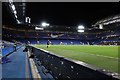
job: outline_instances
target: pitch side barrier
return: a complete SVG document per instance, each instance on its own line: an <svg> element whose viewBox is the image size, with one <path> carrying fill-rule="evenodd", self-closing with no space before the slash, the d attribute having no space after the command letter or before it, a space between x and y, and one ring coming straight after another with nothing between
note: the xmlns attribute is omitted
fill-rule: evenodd
<svg viewBox="0 0 120 80"><path fill-rule="evenodd" d="M37 58L41 63L48 71L56 80L65 80L63 79L68 80L66 79L71 80L119 80L118 78L113 76L109 73L104 73L106 72L101 71L98 69L87 64L83 62L72 60L65 58L61 56L59 56L53 53L46 51L45 50L36 48L32 46L28 46L28 50L33 54L36 56L33 58Z"/></svg>

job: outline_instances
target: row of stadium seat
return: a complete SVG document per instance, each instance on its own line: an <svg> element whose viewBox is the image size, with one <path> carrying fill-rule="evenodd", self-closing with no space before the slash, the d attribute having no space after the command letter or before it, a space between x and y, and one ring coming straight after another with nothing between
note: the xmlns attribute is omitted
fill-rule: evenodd
<svg viewBox="0 0 120 80"><path fill-rule="evenodd" d="M58 33L60 32L56 33L50 32L52 33L48 32L39 32L33 31L35 32L29 32L21 31L13 30L3 29L2 35L3 33L4 35L2 36L10 36L8 37L12 36L16 38L26 37L27 38L37 38L35 37L40 38L54 38L50 36L52 35L51 34L57 35L64 34L61 36L59 36L55 38L64 39L97 39L98 37L105 36L110 33L108 33L108 32L103 35L104 34L95 34L97 33L93 34L85 34L73 33L75 34L71 33Z"/></svg>
<svg viewBox="0 0 120 80"><path fill-rule="evenodd" d="M54 44L61 44L59 43L66 44L83 44L81 45L86 44L84 45L89 44L91 45L96 44L94 45L99 44L101 44L101 42L108 41L118 41L119 43L120 39L120 29L119 27L113 31L110 31L110 30L99 33L93 33L95 34L91 33L89 34L79 33L81 34L77 33L65 33L61 32L63 33L59 32L48 32L32 31L29 32L21 31L14 30L3 28L3 32L2 33L4 34L3 37L4 40L9 39L9 38L14 39L21 42L26 43L29 41L30 41L30 43L34 44L38 44L38 43L42 44L46 44L47 40L50 39L53 45ZM62 36L55 37L51 37L51 34L55 35L62 34ZM115 35L114 37L112 36Z"/></svg>

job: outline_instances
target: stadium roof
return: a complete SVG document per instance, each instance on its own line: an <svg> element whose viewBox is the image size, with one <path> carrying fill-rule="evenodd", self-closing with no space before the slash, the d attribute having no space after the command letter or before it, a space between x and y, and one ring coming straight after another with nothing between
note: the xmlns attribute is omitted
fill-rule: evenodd
<svg viewBox="0 0 120 80"><path fill-rule="evenodd" d="M114 23L116 23L120 22L120 14L116 15L114 15L100 20L97 22L96 22L94 26L97 25L101 24L106 25Z"/></svg>
<svg viewBox="0 0 120 80"><path fill-rule="evenodd" d="M42 21L45 21L51 24L52 25L58 25L63 26L76 27L80 24L84 25L86 27L92 27L91 25L95 24L97 21L112 15L115 15L120 13L120 10L119 3L93 3L75 2L61 2L57 3L41 2L28 2L24 3L13 3L15 6L17 13L18 20L24 24L25 24L25 17L30 17L31 19L31 24L40 25ZM3 24L11 24L16 23L16 21L15 17L11 11L8 5L10 4L8 3L5 5L3 2L3 8L2 6L3 14ZM7 8L6 6L7 4Z"/></svg>

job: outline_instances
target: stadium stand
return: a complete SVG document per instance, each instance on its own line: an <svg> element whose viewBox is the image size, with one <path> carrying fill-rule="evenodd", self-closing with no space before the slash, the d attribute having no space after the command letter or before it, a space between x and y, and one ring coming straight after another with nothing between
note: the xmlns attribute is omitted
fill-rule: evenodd
<svg viewBox="0 0 120 80"><path fill-rule="evenodd" d="M48 32L34 31L28 32L16 30L12 30L6 29L4 27L3 34L6 34L2 36L4 37L2 38L4 38L8 39L6 38L16 39L21 42L26 43L29 41L33 44L37 44L37 42L38 40L40 44L46 44L47 40L47 39L51 39L53 45L54 44L60 44L60 42L64 43L65 44L83 44L81 43L88 44L88 43L93 44L94 42L94 45L99 44L101 43L99 42L110 42L108 41L112 42L115 41L113 42L118 42L119 44L119 36L120 38L119 32L120 32L118 28L114 31L106 31L99 33L91 33L87 34L83 33L79 34L81 33L61 33L57 32L59 33ZM51 34L58 35L62 34L64 35L54 37L52 36L51 38Z"/></svg>
<svg viewBox="0 0 120 80"><path fill-rule="evenodd" d="M119 80L120 76L118 68L119 59L118 52L117 50L120 44L120 14L116 15L97 21L94 25L90 26L83 26L84 30L83 32L78 32L80 26L67 26L65 25L72 25L68 22L63 21L71 18L71 22L73 19L73 25L78 22L75 21L77 20L81 22L83 18L83 22L88 22L88 24L92 24L93 21L102 18L101 13L105 13L98 9L97 6L101 7L103 6L97 5L92 11L91 9L87 10L83 8L83 11L87 11L94 12L89 14L87 13L81 15L85 15L87 16L83 17L79 17L79 13L75 15L70 13L74 13L77 9L77 5L71 7L75 7L74 12L70 9L65 8L65 4L63 4L60 10L56 7L57 10L60 11L60 15L64 14L64 18L63 18L59 16L58 21L63 23L64 25L64 26L58 25L51 25L54 24L52 23L57 24L57 19L52 22L52 18L54 20L53 11L56 15L56 10L51 10L55 7L49 6L51 5L46 6L46 10L44 5L42 10L42 5L41 5L36 15L33 12L36 12L37 9L34 10L35 5L30 8L29 7L31 4L26 3L25 0L22 0L22 3L17 3L13 0L9 0L9 2L5 3L3 3L2 7L3 7L2 11L3 13L2 38L2 42L0 39L0 48L1 46L0 55L0 63L2 63L2 74L3 80L8 80L5 78L10 78L11 80L19 78L22 80L26 79L29 80L68 80ZM37 18L42 20L42 18L48 18L50 21L50 25L48 21L48 23L44 22L40 25L38 20L37 24ZM51 44L49 49L46 45L48 40L50 40ZM95 11L96 18L92 20L92 15ZM69 13L68 14L64 13L65 9L67 9ZM97 10L100 11L98 17L96 14ZM37 31L36 27L42 29ZM49 9L48 11L47 7L51 7L50 11ZM82 10L78 9L81 14ZM108 11L106 15L109 13L113 13ZM66 47L67 46L65 45L68 45L66 49L62 49ZM41 12L39 14L39 10L40 11L42 11L42 15ZM87 17L91 19L86 20ZM61 46L63 48L58 47L56 46ZM110 6L108 5L104 5L108 7ZM46 16L48 12L49 16ZM90 15L88 17L86 14ZM69 57L65 56L66 55L70 56ZM34 44L38 44L39 45L34 45ZM61 5L57 5L58 7ZM103 11L105 11L104 7ZM43 15L43 17L39 16ZM66 6L69 7L69 5ZM115 5L114 8L115 10ZM106 45L108 46L103 46ZM10 62L12 63L7 63ZM31 14L32 11L32 15Z"/></svg>
<svg viewBox="0 0 120 80"><path fill-rule="evenodd" d="M105 25L106 29L98 31L99 32L86 32L82 33L72 32L62 32L58 31L54 32L50 31L42 31L30 30L32 29L25 30L14 27L8 27L4 25L2 35L3 33L3 46L4 46L2 50L3 50L3 53L5 56L14 51L13 44L14 40L23 44L27 43L34 44L42 44L46 45L48 38L52 43L52 45L112 45L117 46L115 45L120 45L120 26L116 26L117 22L115 25L106 26ZM61 56L56 55L46 51L30 46L28 46L29 52L32 54L34 54L35 58L33 58L33 59L36 64L37 68L42 75L43 73L43 76L48 75L47 77L51 77L56 79L60 79L61 80L66 78L67 79L73 79L80 78L86 80L90 79L97 80L118 80L109 74L112 74L108 72L109 73L103 71L96 68L91 67L91 65L85 65L77 63ZM20 47L18 44L18 48ZM3 55L2 56L3 58Z"/></svg>

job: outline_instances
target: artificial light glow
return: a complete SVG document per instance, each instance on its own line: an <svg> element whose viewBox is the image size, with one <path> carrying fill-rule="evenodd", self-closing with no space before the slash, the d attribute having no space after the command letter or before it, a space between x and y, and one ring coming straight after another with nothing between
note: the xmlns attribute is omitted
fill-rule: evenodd
<svg viewBox="0 0 120 80"><path fill-rule="evenodd" d="M30 17L26 17L25 19L26 23L31 23L31 18Z"/></svg>
<svg viewBox="0 0 120 80"><path fill-rule="evenodd" d="M42 27L49 26L49 24L44 22L40 25L44 26Z"/></svg>
<svg viewBox="0 0 120 80"><path fill-rule="evenodd" d="M84 32L84 30L78 30L78 32Z"/></svg>
<svg viewBox="0 0 120 80"><path fill-rule="evenodd" d="M12 1L14 0L9 0L10 3L14 2Z"/></svg>
<svg viewBox="0 0 120 80"><path fill-rule="evenodd" d="M26 17L25 20L26 24L28 21L28 17Z"/></svg>
<svg viewBox="0 0 120 80"><path fill-rule="evenodd" d="M45 28L35 27L35 30L43 30Z"/></svg>
<svg viewBox="0 0 120 80"><path fill-rule="evenodd" d="M13 11L15 11L15 6L13 4L12 7Z"/></svg>
<svg viewBox="0 0 120 80"><path fill-rule="evenodd" d="M31 23L31 18L29 18L29 23Z"/></svg>
<svg viewBox="0 0 120 80"><path fill-rule="evenodd" d="M84 26L80 25L79 27L78 25L78 29L84 29Z"/></svg>
<svg viewBox="0 0 120 80"><path fill-rule="evenodd" d="M18 18L16 14L15 13L15 17Z"/></svg>
<svg viewBox="0 0 120 80"><path fill-rule="evenodd" d="M16 10L15 9L14 14L17 14Z"/></svg>
<svg viewBox="0 0 120 80"><path fill-rule="evenodd" d="M101 23L99 26L99 29L103 29L103 25Z"/></svg>
<svg viewBox="0 0 120 80"><path fill-rule="evenodd" d="M17 20L17 23L20 24L20 22L21 21Z"/></svg>
<svg viewBox="0 0 120 80"><path fill-rule="evenodd" d="M46 26L46 23L42 23L42 26Z"/></svg>

